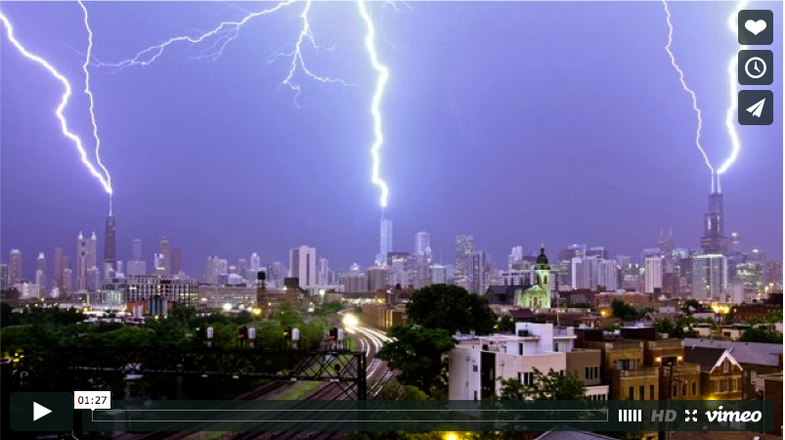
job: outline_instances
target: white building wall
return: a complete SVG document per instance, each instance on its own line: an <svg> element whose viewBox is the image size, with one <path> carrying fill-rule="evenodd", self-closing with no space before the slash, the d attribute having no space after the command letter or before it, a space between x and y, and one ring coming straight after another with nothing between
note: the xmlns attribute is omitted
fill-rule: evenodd
<svg viewBox="0 0 785 440"><path fill-rule="evenodd" d="M458 346L450 352L449 361L449 384L448 388L449 400L475 400L475 394L478 401L481 395L480 364L480 350L467 347L462 347Z"/></svg>
<svg viewBox="0 0 785 440"><path fill-rule="evenodd" d="M449 361L449 400L471 400L480 399L481 393L482 351L495 353L494 376L509 379L523 379L537 370L546 374L551 370L558 372L566 371L566 353L573 350L576 337L572 328L555 328L552 324L516 323L516 335L495 335L464 341L450 352ZM517 336L520 332L526 332L527 336ZM498 393L501 384L497 383L495 387ZM607 386L604 393L607 397Z"/></svg>
<svg viewBox="0 0 785 440"><path fill-rule="evenodd" d="M658 257L645 258L645 293L654 293L655 289L662 289L662 259Z"/></svg>

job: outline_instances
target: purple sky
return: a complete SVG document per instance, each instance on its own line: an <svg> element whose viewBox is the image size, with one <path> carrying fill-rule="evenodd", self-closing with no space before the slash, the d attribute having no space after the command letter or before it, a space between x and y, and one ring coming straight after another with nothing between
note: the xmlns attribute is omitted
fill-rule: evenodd
<svg viewBox="0 0 785 440"><path fill-rule="evenodd" d="M698 248L710 177L693 142L696 118L665 50L668 29L661 2L567 2L417 3L397 13L376 2L370 4L379 30L378 53L392 73L383 104L385 135L381 172L391 188L388 216L395 220L394 248L411 251L415 231L431 231L435 257L451 261L453 236L467 233L500 264L515 244L533 252L542 240L552 255L573 241L606 246L612 254L639 256L642 248L654 246L661 227L673 227L677 246ZM317 40L335 50L305 53L313 71L347 80L350 86L324 85L299 76L302 93L296 102L290 89L278 86L289 68L288 58L267 63L273 53L297 37L301 4L249 23L218 61L192 60L199 48L177 45L150 67L122 71L92 70L104 160L114 179L119 258L129 259L131 238L141 238L149 261L162 235L182 250L185 271L201 277L208 254L235 260L257 251L265 262L286 261L288 248L311 244L340 271L353 262L370 265L378 247L379 193L370 182L372 133L369 106L376 77L362 45L365 30L354 3L341 2L315 5L311 22ZM61 95L60 85L41 68L20 56L3 36L1 77L0 260L14 247L23 250L26 277L32 275L35 255L59 245L73 256L78 232L96 230L102 240L109 199L79 160L72 144L61 135L53 111ZM775 125L737 128L744 148L723 181L727 230L740 232L745 248L760 248L776 259L782 255L783 191L782 85L775 71ZM729 101L727 63L740 47L726 25L735 2L676 2L670 5L675 25L674 50L704 112L704 144L714 164L723 161L731 149L724 116ZM88 2L95 39L95 56L113 62L178 34L213 28L219 21L239 18L242 12L224 3ZM86 35L79 6L70 2L4 2L1 9L14 23L19 40L51 61L80 89ZM80 134L89 139L85 97L78 92L66 113ZM783 25L781 3L755 2L753 8L774 10L776 27ZM780 29L775 27L774 59L783 54ZM256 10L272 4L243 4Z"/></svg>

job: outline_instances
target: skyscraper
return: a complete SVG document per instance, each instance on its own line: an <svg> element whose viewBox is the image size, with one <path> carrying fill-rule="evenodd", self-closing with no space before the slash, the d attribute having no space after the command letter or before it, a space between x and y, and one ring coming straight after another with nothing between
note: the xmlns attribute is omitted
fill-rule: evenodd
<svg viewBox="0 0 785 440"><path fill-rule="evenodd" d="M392 220L382 217L380 224L380 237L379 254L377 255L376 262L377 265L385 265L387 260L387 255L393 248L393 225Z"/></svg>
<svg viewBox="0 0 785 440"><path fill-rule="evenodd" d="M658 257L650 257L645 259L644 276L645 274L645 293L654 293L656 289L662 289L663 272L662 267L662 259Z"/></svg>
<svg viewBox="0 0 785 440"><path fill-rule="evenodd" d="M469 257L473 250L473 236L469 235L460 235L455 237L455 280L456 284L468 289L471 287L468 284L470 274Z"/></svg>
<svg viewBox="0 0 785 440"><path fill-rule="evenodd" d="M317 284L321 286L325 286L330 284L330 277L329 260L323 257L319 259Z"/></svg>
<svg viewBox="0 0 785 440"><path fill-rule="evenodd" d="M299 286L304 289L315 287L317 285L316 252L315 248L304 245L290 250L289 271L289 276L299 278Z"/></svg>
<svg viewBox="0 0 785 440"><path fill-rule="evenodd" d="M389 286L389 280L390 272L388 266L384 265L371 266L366 270L366 274L368 282L368 292L374 292L385 289Z"/></svg>
<svg viewBox="0 0 785 440"><path fill-rule="evenodd" d="M468 284L469 288L467 290L471 293L480 295L485 294L486 286L485 277L486 279L486 254L482 251L471 252L468 259L469 283Z"/></svg>
<svg viewBox="0 0 785 440"><path fill-rule="evenodd" d="M350 266L350 271L342 274L340 278L340 284L342 287L344 293L355 293L368 292L369 285L367 276L364 272L360 270L360 266L355 263Z"/></svg>
<svg viewBox="0 0 785 440"><path fill-rule="evenodd" d="M89 250L87 241L82 232L80 231L77 240L77 247L76 256L77 260L76 281L76 291L81 292L87 290L87 271L89 267Z"/></svg>
<svg viewBox="0 0 785 440"><path fill-rule="evenodd" d="M658 241L658 246L662 255L668 257L669 257L674 249L674 240L672 234L672 230L670 230L666 236L661 229L660 234Z"/></svg>
<svg viewBox="0 0 785 440"><path fill-rule="evenodd" d="M598 285L604 287L606 291L616 291L619 287L619 270L617 261L612 259L608 259L606 260L600 260L598 267Z"/></svg>
<svg viewBox="0 0 785 440"><path fill-rule="evenodd" d="M422 257L430 257L431 249L431 235L427 232L422 231L416 233L415 238L415 247L414 251L415 256Z"/></svg>
<svg viewBox="0 0 785 440"><path fill-rule="evenodd" d="M697 255L692 258L692 297L698 299L707 299L722 300L727 288L727 281L728 275L727 260L725 256L716 254L709 254L707 255Z"/></svg>
<svg viewBox="0 0 785 440"><path fill-rule="evenodd" d="M606 248L602 246L597 246L589 248L586 252L586 257L597 257L603 259L608 259L609 254Z"/></svg>
<svg viewBox="0 0 785 440"><path fill-rule="evenodd" d="M159 257L160 261L157 263L155 263L157 270L159 262L161 264L162 272L162 276L167 277L171 276L170 256L170 252L169 248L170 246L169 242L166 237L162 237L162 238L159 244Z"/></svg>
<svg viewBox="0 0 785 440"><path fill-rule="evenodd" d="M111 216L107 216L105 227L105 237L104 260L104 271L108 278L110 272L116 272L117 268L116 239L116 228L115 217Z"/></svg>
<svg viewBox="0 0 785 440"><path fill-rule="evenodd" d="M514 264L522 260L523 258L523 246L515 246L511 249L511 253L508 257L508 269L512 269Z"/></svg>
<svg viewBox="0 0 785 440"><path fill-rule="evenodd" d="M182 254L181 248L176 247L171 250L170 271L170 275L174 276L175 275L179 274L182 270L181 264ZM244 272L241 276L245 276Z"/></svg>
<svg viewBox="0 0 785 440"><path fill-rule="evenodd" d="M169 278L168 270L167 269L168 263L167 259L165 255L161 253L156 253L153 257L153 264L154 262L153 268L154 274L160 277L165 278Z"/></svg>
<svg viewBox="0 0 785 440"><path fill-rule="evenodd" d="M97 268L97 236L94 230L88 244L88 252L87 269Z"/></svg>
<svg viewBox="0 0 785 440"><path fill-rule="evenodd" d="M415 273L415 288L421 288L427 285L431 284L431 274L430 267L432 260L431 237L429 233L424 231L422 231L415 234L414 249L414 254L415 265L414 269Z"/></svg>
<svg viewBox="0 0 785 440"><path fill-rule="evenodd" d="M142 240L137 238L132 240L131 251L131 261L142 261Z"/></svg>
<svg viewBox="0 0 785 440"><path fill-rule="evenodd" d="M447 272L447 268L442 265L434 264L430 266L431 278L431 284L446 284L448 279Z"/></svg>
<svg viewBox="0 0 785 440"><path fill-rule="evenodd" d="M255 252L253 252L250 257L250 270L255 273L259 272L261 269L261 260L259 255Z"/></svg>
<svg viewBox="0 0 785 440"><path fill-rule="evenodd" d="M0 290L5 290L9 288L9 266L6 264L0 264Z"/></svg>
<svg viewBox="0 0 785 440"><path fill-rule="evenodd" d="M569 286L574 289L580 288L578 284L575 284L575 280L579 282L581 286L588 283L588 279L585 280L581 277L574 277L573 272L573 259L577 258L581 261L586 256L587 246L584 244L572 244L566 249L562 250L559 254L559 284L563 286Z"/></svg>
<svg viewBox="0 0 785 440"><path fill-rule="evenodd" d="M63 249L59 247L55 247L53 255L54 255L54 272L53 274L54 286L62 290L63 288L63 271L65 267L64 263L64 256Z"/></svg>
<svg viewBox="0 0 785 440"><path fill-rule="evenodd" d="M47 262L44 253L40 252L38 256L36 267L36 271L35 282L42 293L46 291L46 287L47 283L46 281L47 273Z"/></svg>
<svg viewBox="0 0 785 440"><path fill-rule="evenodd" d="M771 289L778 290L782 289L783 279L782 265L781 261L777 260L770 260L765 263L765 281L767 284L771 284Z"/></svg>
<svg viewBox="0 0 785 440"><path fill-rule="evenodd" d="M267 266L267 277L266 281L268 286L275 288L281 287L283 283L283 267L281 262L273 262Z"/></svg>
<svg viewBox="0 0 785 440"><path fill-rule="evenodd" d="M22 256L21 251L17 249L10 250L9 265L9 285L13 286L22 282Z"/></svg>
<svg viewBox="0 0 785 440"><path fill-rule="evenodd" d="M131 259L127 261L126 268L126 274L129 276L140 276L147 275L146 262L142 258L143 251L142 248L142 240L137 238L132 240L131 247Z"/></svg>
<svg viewBox="0 0 785 440"><path fill-rule="evenodd" d="M247 277L248 269L248 264L247 259L243 258L238 258L235 270L235 273L242 277L242 278L246 278Z"/></svg>
<svg viewBox="0 0 785 440"><path fill-rule="evenodd" d="M221 259L217 256L208 256L207 263L204 278L205 282L209 284L219 284L219 281L222 275L226 275L228 272L228 265L226 260Z"/></svg>
<svg viewBox="0 0 785 440"><path fill-rule="evenodd" d="M729 243L729 253L734 254L740 254L742 251L742 247L741 238L738 232L732 232L730 236Z"/></svg>
<svg viewBox="0 0 785 440"><path fill-rule="evenodd" d="M71 267L64 267L62 275L62 289L61 294L65 294L73 292L73 273Z"/></svg>
<svg viewBox="0 0 785 440"><path fill-rule="evenodd" d="M727 239L724 234L723 194L715 192L709 195L709 209L704 218L704 235L701 239L701 248L705 254L712 254L727 255Z"/></svg>
<svg viewBox="0 0 785 440"><path fill-rule="evenodd" d="M137 238L132 240L131 247L131 259L127 261L126 268L126 274L129 276L140 276L147 275L146 262L142 258L142 240Z"/></svg>

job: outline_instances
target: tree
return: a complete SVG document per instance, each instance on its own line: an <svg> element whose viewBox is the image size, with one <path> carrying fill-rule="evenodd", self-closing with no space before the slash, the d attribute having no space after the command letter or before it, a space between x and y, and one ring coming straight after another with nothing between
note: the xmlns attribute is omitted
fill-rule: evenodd
<svg viewBox="0 0 785 440"><path fill-rule="evenodd" d="M295 327L302 322L302 318L301 314L288 303L282 303L279 308L275 313L274 318L280 323L282 327Z"/></svg>
<svg viewBox="0 0 785 440"><path fill-rule="evenodd" d="M772 343L783 344L783 337L782 333L762 327L752 327L743 332L739 340L745 342L755 342Z"/></svg>
<svg viewBox="0 0 785 440"><path fill-rule="evenodd" d="M196 308L191 306L186 306L177 303L169 313L169 319L174 319L186 322L196 317Z"/></svg>
<svg viewBox="0 0 785 440"><path fill-rule="evenodd" d="M515 378L507 379L500 379L502 386L500 395L498 397L499 400L582 400L586 399L586 388L580 381L575 374L560 374L551 369L548 374L544 374L534 367L533 372L533 380L531 384L525 384Z"/></svg>
<svg viewBox="0 0 785 440"><path fill-rule="evenodd" d="M668 319L660 319L655 322L655 328L658 333L664 333L670 335L668 337L682 339L688 337L697 337L698 333L692 328L692 324L697 323L696 319L688 316L678 316L675 323Z"/></svg>
<svg viewBox="0 0 785 440"><path fill-rule="evenodd" d="M388 363L389 368L400 371L398 379L402 384L415 386L431 397L437 389L444 387L443 374L446 370L447 364L446 355L456 344L446 329L416 328L410 325L394 326L389 335L394 340L382 347L376 356Z"/></svg>
<svg viewBox="0 0 785 440"><path fill-rule="evenodd" d="M425 287L414 292L407 306L407 315L409 321L429 329L445 329L451 335L459 331L467 333L472 330L481 335L493 332L496 321L495 315L490 308L487 300L484 296L471 294L462 287L442 284L438 284Z"/></svg>
<svg viewBox="0 0 785 440"><path fill-rule="evenodd" d="M613 316L621 319L624 321L634 320L638 318L639 315L635 308L631 306L620 300L614 300L612 303Z"/></svg>
<svg viewBox="0 0 785 440"><path fill-rule="evenodd" d="M684 302L684 309L685 309L687 313L691 314L702 309L702 307L699 301L695 299L689 299Z"/></svg>
<svg viewBox="0 0 785 440"><path fill-rule="evenodd" d="M513 319L508 313L500 317L498 324L498 328L497 328L499 332L509 333L513 333L515 330L515 323Z"/></svg>
<svg viewBox="0 0 785 440"><path fill-rule="evenodd" d="M381 388L378 393L374 395L374 399L390 401L395 400L430 400L428 396L421 390L415 386L407 385L401 385L398 381L392 380L385 383Z"/></svg>
<svg viewBox="0 0 785 440"><path fill-rule="evenodd" d="M657 333L662 333L667 334L672 337L674 332L675 327L672 321L668 319L660 319L655 321L655 325L654 326Z"/></svg>
<svg viewBox="0 0 785 440"><path fill-rule="evenodd" d="M783 315L782 311L776 311L778 312L773 312L766 315L763 319L763 323L771 324L776 323L783 322Z"/></svg>
<svg viewBox="0 0 785 440"><path fill-rule="evenodd" d="M6 326L11 325L15 322L12 321L13 315L13 307L8 304L4 302L0 302L0 326Z"/></svg>
<svg viewBox="0 0 785 440"><path fill-rule="evenodd" d="M343 309L343 305L339 302L328 302L323 304L315 309L314 314L317 316L327 317L335 315L339 311Z"/></svg>

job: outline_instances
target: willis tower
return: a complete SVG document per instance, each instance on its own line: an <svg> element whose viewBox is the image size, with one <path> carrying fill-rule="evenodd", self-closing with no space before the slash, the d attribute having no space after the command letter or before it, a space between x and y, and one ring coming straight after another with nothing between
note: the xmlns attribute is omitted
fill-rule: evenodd
<svg viewBox="0 0 785 440"><path fill-rule="evenodd" d="M727 252L727 239L724 232L723 196L720 192L716 191L710 194L708 199L709 205L709 209L704 218L704 235L701 239L701 248L705 254L718 254L725 255Z"/></svg>

